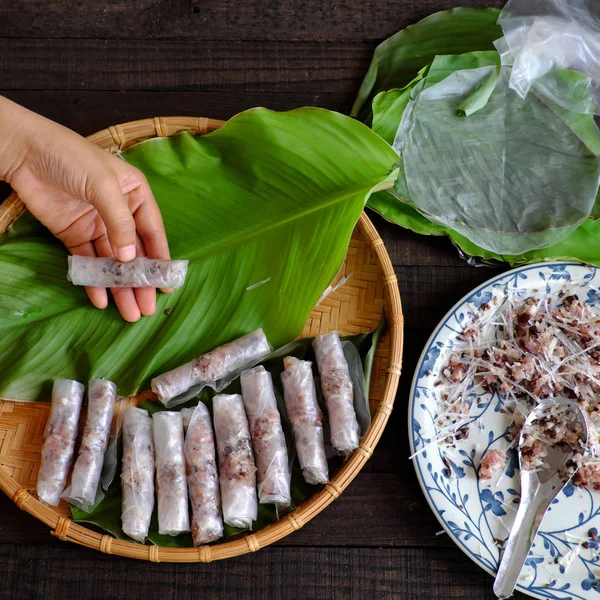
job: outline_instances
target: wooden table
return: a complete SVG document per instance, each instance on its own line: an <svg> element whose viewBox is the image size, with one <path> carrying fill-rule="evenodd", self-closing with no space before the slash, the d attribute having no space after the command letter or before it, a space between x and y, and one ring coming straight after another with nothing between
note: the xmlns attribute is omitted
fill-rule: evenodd
<svg viewBox="0 0 600 600"><path fill-rule="evenodd" d="M311 104L348 113L377 43L401 28L437 10L453 7L457 0L271 0L267 1L107 0L92 3L65 0L5 1L0 4L0 93L85 135L118 122L159 115L192 115L226 119L244 109L260 105L280 110ZM470 268L447 240L418 236L375 218L398 275L406 319L405 366L393 416L372 459L341 498L299 532L256 554L214 564L152 564L117 558L55 540L43 524L19 510L4 495L0 499L0 598L23 599L209 598L247 600L372 599L492 600L492 579L472 563L446 536L425 502L409 460L406 419L408 392L415 364L429 334L446 311L471 288L496 274L491 268ZM464 0L463 6L502 6L502 0Z"/></svg>

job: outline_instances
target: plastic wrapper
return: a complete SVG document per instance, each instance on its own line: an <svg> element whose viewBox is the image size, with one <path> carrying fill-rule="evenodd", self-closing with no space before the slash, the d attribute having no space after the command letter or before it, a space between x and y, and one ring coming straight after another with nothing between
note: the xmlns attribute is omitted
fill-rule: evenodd
<svg viewBox="0 0 600 600"><path fill-rule="evenodd" d="M291 503L291 477L286 442L277 405L271 374L260 366L243 372L240 378L244 405L248 419L257 470L258 496L260 503L273 503L280 509L287 508Z"/></svg>
<svg viewBox="0 0 600 600"><path fill-rule="evenodd" d="M124 533L142 544L147 536L154 506L154 447L151 418L146 410L134 407L130 407L126 410L123 421L123 454L121 478L122 488L122 528Z"/></svg>
<svg viewBox="0 0 600 600"><path fill-rule="evenodd" d="M180 412L163 411L154 413L152 418L155 455L159 534L170 535L174 536L184 532L190 531L188 508L188 495L186 475L186 463L184 455L184 432L182 416Z"/></svg>
<svg viewBox="0 0 600 600"><path fill-rule="evenodd" d="M354 399L353 386L348 366L337 330L315 337L313 344L320 376L320 382L328 413L331 438L331 444L335 450L346 456L358 447L360 430L354 406Z"/></svg>
<svg viewBox="0 0 600 600"><path fill-rule="evenodd" d="M180 401L184 401L197 394L204 385L209 385L219 392L244 370L258 363L271 352L271 348L262 329L259 329L232 342L221 346L186 364L153 379L151 383L153 392L157 394L160 401L167 406L174 405L171 401L176 398Z"/></svg>
<svg viewBox="0 0 600 600"><path fill-rule="evenodd" d="M209 412L205 405L201 402L194 408L182 409L181 413L186 431L184 450L185 454L189 495L192 510L191 531L195 547L215 541L223 536L223 524L217 467L214 433Z"/></svg>
<svg viewBox="0 0 600 600"><path fill-rule="evenodd" d="M497 45L504 65L511 65L510 86L521 98L525 98L532 86L563 108L582 113L600 113L600 4L595 0L509 0L498 20L505 36ZM556 69L568 69L586 75L580 82L582 88L580 98L576 100L563 94L557 86Z"/></svg>
<svg viewBox="0 0 600 600"><path fill-rule="evenodd" d="M429 220L454 230L482 248L503 255L515 255L556 244L568 236L591 215L598 191L600 172L600 142L591 115L588 123L578 119L537 94L529 94L523 101L509 86L510 70L496 65L453 71L448 77L448 57L436 57L425 79L413 89L409 103L403 114L394 145L401 154L409 202ZM571 75L566 74L559 85L564 97L577 95L570 83Z"/></svg>
<svg viewBox="0 0 600 600"><path fill-rule="evenodd" d="M117 388L115 384L107 380L97 379L90 382L88 390L88 404L86 421L77 459L74 466L70 485L63 495L66 500L79 508L86 510L92 507L96 500L111 428L116 398Z"/></svg>
<svg viewBox="0 0 600 600"><path fill-rule="evenodd" d="M140 287L177 288L183 286L187 274L188 260L164 260L141 257L125 263L112 258L101 258L75 255L68 258L68 278L74 285L112 288L127 287L135 288Z"/></svg>
<svg viewBox="0 0 600 600"><path fill-rule="evenodd" d="M224 522L228 525L243 529L251 529L253 521L257 519L258 506L256 488L256 469L252 449L248 423L241 395L216 395L213 399L213 415L219 463L219 478Z"/></svg>
<svg viewBox="0 0 600 600"><path fill-rule="evenodd" d="M287 415L292 427L294 439L300 465L305 481L310 484L326 484L329 480L328 466L325 450L323 427L323 416L318 404L315 384L312 372L312 363L292 357L285 357L284 362L285 369L281 376Z"/></svg>
<svg viewBox="0 0 600 600"><path fill-rule="evenodd" d="M41 452L41 460L37 483L37 491L38 497L42 503L57 507L66 484L73 458L78 431L79 418L85 386L77 381L59 379L54 381L52 396L52 405L44 433L44 440Z"/></svg>

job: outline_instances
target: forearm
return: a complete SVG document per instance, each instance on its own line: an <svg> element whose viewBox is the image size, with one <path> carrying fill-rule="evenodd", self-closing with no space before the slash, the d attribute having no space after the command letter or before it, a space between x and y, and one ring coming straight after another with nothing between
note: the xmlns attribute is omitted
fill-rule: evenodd
<svg viewBox="0 0 600 600"><path fill-rule="evenodd" d="M37 136L53 123L0 95L0 180L10 183L12 176L22 163L28 151Z"/></svg>

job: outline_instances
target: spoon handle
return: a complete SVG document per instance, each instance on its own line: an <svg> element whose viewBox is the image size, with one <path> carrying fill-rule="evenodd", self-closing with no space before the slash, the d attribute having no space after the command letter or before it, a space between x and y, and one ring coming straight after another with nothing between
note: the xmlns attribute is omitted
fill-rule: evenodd
<svg viewBox="0 0 600 600"><path fill-rule="evenodd" d="M524 487L525 497L522 497L509 538L505 547L496 577L493 590L497 597L501 599L509 598L513 593L521 571L547 508L556 494L544 494L542 488L539 484L532 484Z"/></svg>

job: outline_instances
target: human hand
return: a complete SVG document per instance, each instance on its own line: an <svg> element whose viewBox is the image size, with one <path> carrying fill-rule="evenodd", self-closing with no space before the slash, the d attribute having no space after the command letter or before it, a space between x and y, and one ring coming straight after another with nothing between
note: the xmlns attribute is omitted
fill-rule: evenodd
<svg viewBox="0 0 600 600"><path fill-rule="evenodd" d="M163 259L170 259L168 244L160 211L144 175L136 168L90 143L74 132L3 98L0 98L0 178L10 184L31 213L62 241L72 254L105 257L114 256L125 263L139 256ZM152 288L120 288L111 290L117 306L124 319L131 322L138 321L141 315L153 315L156 309L156 290ZM89 298L96 307L105 308L109 302L105 288L86 288Z"/></svg>

